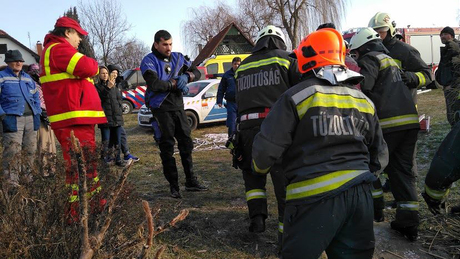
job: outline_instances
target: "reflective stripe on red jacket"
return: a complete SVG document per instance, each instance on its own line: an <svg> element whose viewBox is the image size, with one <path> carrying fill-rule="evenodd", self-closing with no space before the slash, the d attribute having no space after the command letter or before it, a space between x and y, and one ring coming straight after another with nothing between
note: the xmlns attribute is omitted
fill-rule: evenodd
<svg viewBox="0 0 460 259"><path fill-rule="evenodd" d="M100 99L92 80L90 78L98 74L98 64L95 60L80 53L68 43L65 38L49 34L45 38L44 44L45 46L40 62L41 67L40 76L44 98L47 105L47 111L52 128L59 128L72 125L91 124L100 124L108 122L102 109Z"/></svg>

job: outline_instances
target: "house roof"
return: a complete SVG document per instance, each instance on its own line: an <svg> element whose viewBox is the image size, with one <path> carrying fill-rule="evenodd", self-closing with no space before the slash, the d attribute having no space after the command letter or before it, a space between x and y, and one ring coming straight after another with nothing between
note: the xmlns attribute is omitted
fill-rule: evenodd
<svg viewBox="0 0 460 259"><path fill-rule="evenodd" d="M246 43L250 44L251 47L254 47L254 44L252 40L247 37L246 36L238 26L233 22L232 22L210 40L208 42L200 52L193 62L193 65L197 65L201 63L207 58L214 54L219 46L219 44L223 42L225 37L233 27L234 28L239 32L239 35L243 36L246 42ZM243 54L241 53L233 53L236 54Z"/></svg>
<svg viewBox="0 0 460 259"><path fill-rule="evenodd" d="M9 39L21 47L33 56L37 62L39 62L40 56L36 53L11 36L4 31L2 30L0 30L0 38L5 38Z"/></svg>

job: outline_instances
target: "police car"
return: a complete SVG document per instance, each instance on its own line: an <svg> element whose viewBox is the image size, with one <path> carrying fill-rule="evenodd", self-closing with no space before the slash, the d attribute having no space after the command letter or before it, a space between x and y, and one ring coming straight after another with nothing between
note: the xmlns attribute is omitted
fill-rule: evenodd
<svg viewBox="0 0 460 259"><path fill-rule="evenodd" d="M192 130L196 129L198 125L208 123L226 121L227 111L224 106L220 107L216 104L216 100L218 88L220 81L219 79L211 79L207 80L203 80L194 82L188 84L189 89L189 93L183 97L184 105L184 109L186 113L188 121ZM140 126L151 127L151 123L152 115L149 109L143 104L138 114L138 122Z"/></svg>

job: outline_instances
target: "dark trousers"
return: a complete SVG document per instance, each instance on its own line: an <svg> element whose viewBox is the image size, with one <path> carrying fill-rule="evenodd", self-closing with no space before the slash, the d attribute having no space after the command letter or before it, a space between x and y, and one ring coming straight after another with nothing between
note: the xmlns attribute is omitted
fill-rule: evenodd
<svg viewBox="0 0 460 259"><path fill-rule="evenodd" d="M125 127L121 127L121 140L120 145L121 151L126 157L129 153L130 155L129 148L127 141L127 137L126 132L124 128Z"/></svg>
<svg viewBox="0 0 460 259"><path fill-rule="evenodd" d="M257 215L262 215L266 218L268 216L267 207L266 180L267 175L257 175L253 173L249 162L252 160L252 144L255 136L259 131L259 127L241 130L240 135L241 139L240 142L243 146L243 162L240 167L243 173L243 177L245 184L246 196L250 219ZM270 171L278 206L278 215L280 227L278 231L282 232L282 228L281 228L284 216L286 189L286 181L280 163L276 163Z"/></svg>
<svg viewBox="0 0 460 259"><path fill-rule="evenodd" d="M101 133L102 145L103 145L102 149L103 157L106 158L111 156L114 155L115 159L116 163L117 162L121 161L120 152L120 147L122 131L122 127L120 126L116 126L118 127L105 127L101 128ZM112 154L112 150L114 150L113 152Z"/></svg>
<svg viewBox="0 0 460 259"><path fill-rule="evenodd" d="M284 223L283 248L281 258L286 259L318 259L325 250L329 259L371 259L373 255L375 245L373 227L373 202L369 184L359 184L335 196L312 204L298 205L286 204Z"/></svg>
<svg viewBox="0 0 460 259"><path fill-rule="evenodd" d="M173 155L174 151L175 140L177 140L179 152L186 177L186 181L194 178L192 156L193 142L190 136L191 131L184 110L179 110L177 111L155 112L155 118L157 119L161 133L161 137L159 143L160 152L163 168L163 172L167 180L172 187L178 188L178 173L175 159Z"/></svg>
<svg viewBox="0 0 460 259"><path fill-rule="evenodd" d="M445 99L446 103L446 113L448 121L452 128L459 120L460 122L460 103L459 94L460 90L456 86L456 88L445 89L444 92Z"/></svg>
<svg viewBox="0 0 460 259"><path fill-rule="evenodd" d="M227 112L227 116L226 125L228 128L228 137L232 136L236 129L237 110L237 105L235 102L231 102L227 101L226 106Z"/></svg>
<svg viewBox="0 0 460 259"><path fill-rule="evenodd" d="M417 141L418 129L413 129L409 130L405 130L384 134L384 138L387 143L389 154L389 163L384 172L388 174L392 193L397 203L396 218L393 223L402 227L417 226L419 225L418 205L418 200L416 188L416 176L412 170L414 150ZM383 207L383 197L382 197L374 201L376 207ZM380 184L378 179L374 184L374 188Z"/></svg>
<svg viewBox="0 0 460 259"><path fill-rule="evenodd" d="M444 195L444 191L447 191L454 182L460 179L460 122L458 122L448 134L439 147L431 163L430 168L426 176L425 182L426 186L435 191L441 191L440 195Z"/></svg>

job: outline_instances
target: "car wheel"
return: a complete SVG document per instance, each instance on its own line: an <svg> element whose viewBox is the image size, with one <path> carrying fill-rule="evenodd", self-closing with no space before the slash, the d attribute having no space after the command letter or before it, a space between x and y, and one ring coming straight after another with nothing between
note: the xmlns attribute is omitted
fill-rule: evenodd
<svg viewBox="0 0 460 259"><path fill-rule="evenodd" d="M123 114L128 114L132 112L133 110L133 106L130 101L125 100L123 101L122 102L122 110Z"/></svg>
<svg viewBox="0 0 460 259"><path fill-rule="evenodd" d="M194 112L190 111L186 111L187 120L189 123L189 125L192 131L196 129L198 124L198 120L197 117Z"/></svg>

